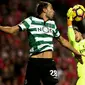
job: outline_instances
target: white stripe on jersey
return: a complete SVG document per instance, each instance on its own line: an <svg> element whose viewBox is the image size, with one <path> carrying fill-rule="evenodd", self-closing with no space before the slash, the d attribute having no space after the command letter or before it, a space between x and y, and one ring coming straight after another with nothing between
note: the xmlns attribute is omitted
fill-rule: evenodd
<svg viewBox="0 0 85 85"><path fill-rule="evenodd" d="M28 29L35 28L42 28L44 26L42 25L35 25L31 24L31 27Z"/></svg>
<svg viewBox="0 0 85 85"><path fill-rule="evenodd" d="M52 48L54 46L51 44L52 45L48 44L40 44L42 45L38 45L39 50L40 49L45 46L47 45L48 46Z"/></svg>
<svg viewBox="0 0 85 85"><path fill-rule="evenodd" d="M57 32L55 37L61 36L60 35L59 30L58 32Z"/></svg>
<svg viewBox="0 0 85 85"><path fill-rule="evenodd" d="M30 26L32 21L29 19L29 18L26 18L25 20Z"/></svg>
<svg viewBox="0 0 85 85"><path fill-rule="evenodd" d="M48 37L44 38L46 37L35 37L36 41L52 41L52 38Z"/></svg>
<svg viewBox="0 0 85 85"><path fill-rule="evenodd" d="M53 51L53 48L51 47L47 47L45 48L41 51L45 51L49 49Z"/></svg>
<svg viewBox="0 0 85 85"><path fill-rule="evenodd" d="M19 25L22 29L23 30L27 29L24 24L19 24Z"/></svg>

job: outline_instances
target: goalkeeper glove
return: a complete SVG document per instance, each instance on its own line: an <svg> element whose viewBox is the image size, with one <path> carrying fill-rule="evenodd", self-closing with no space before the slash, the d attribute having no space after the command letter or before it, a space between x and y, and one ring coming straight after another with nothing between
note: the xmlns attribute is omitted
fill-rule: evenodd
<svg viewBox="0 0 85 85"><path fill-rule="evenodd" d="M73 8L69 8L67 12L67 18L71 21L73 21Z"/></svg>

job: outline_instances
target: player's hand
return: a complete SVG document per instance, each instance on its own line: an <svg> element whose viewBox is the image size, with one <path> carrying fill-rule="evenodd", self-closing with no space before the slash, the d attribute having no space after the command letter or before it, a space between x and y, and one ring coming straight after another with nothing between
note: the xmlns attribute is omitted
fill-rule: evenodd
<svg viewBox="0 0 85 85"><path fill-rule="evenodd" d="M67 18L71 21L73 21L73 8L69 8L67 12Z"/></svg>
<svg viewBox="0 0 85 85"><path fill-rule="evenodd" d="M80 62L82 65L83 63L82 59L80 55L75 55L75 57L79 63Z"/></svg>
<svg viewBox="0 0 85 85"><path fill-rule="evenodd" d="M78 61L79 62L82 64L83 64L82 57L83 55L85 58L85 55L84 55L80 53L79 55L77 54L75 54L75 57Z"/></svg>

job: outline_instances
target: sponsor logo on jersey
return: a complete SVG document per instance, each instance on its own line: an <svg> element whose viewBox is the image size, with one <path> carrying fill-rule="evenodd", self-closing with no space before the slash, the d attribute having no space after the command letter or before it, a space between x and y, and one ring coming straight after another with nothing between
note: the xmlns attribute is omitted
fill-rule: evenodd
<svg viewBox="0 0 85 85"><path fill-rule="evenodd" d="M52 29L47 27L41 27L43 28L39 28L37 29L38 33L39 31L43 31L45 33L52 33Z"/></svg>

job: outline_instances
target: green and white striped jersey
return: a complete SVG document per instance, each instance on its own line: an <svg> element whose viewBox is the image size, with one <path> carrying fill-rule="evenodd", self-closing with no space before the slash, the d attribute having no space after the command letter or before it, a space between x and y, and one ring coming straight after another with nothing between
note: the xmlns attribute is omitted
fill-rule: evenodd
<svg viewBox="0 0 85 85"><path fill-rule="evenodd" d="M23 30L27 30L28 34L29 38L28 36L29 44L31 49L30 50L30 55L31 55L42 52L48 50L53 50L53 37L57 37L56 38L60 36L60 34L58 30L54 21L50 20L49 20L45 22L44 21L43 19L31 16L32 17L29 17L22 21L19 25L19 27Z"/></svg>

